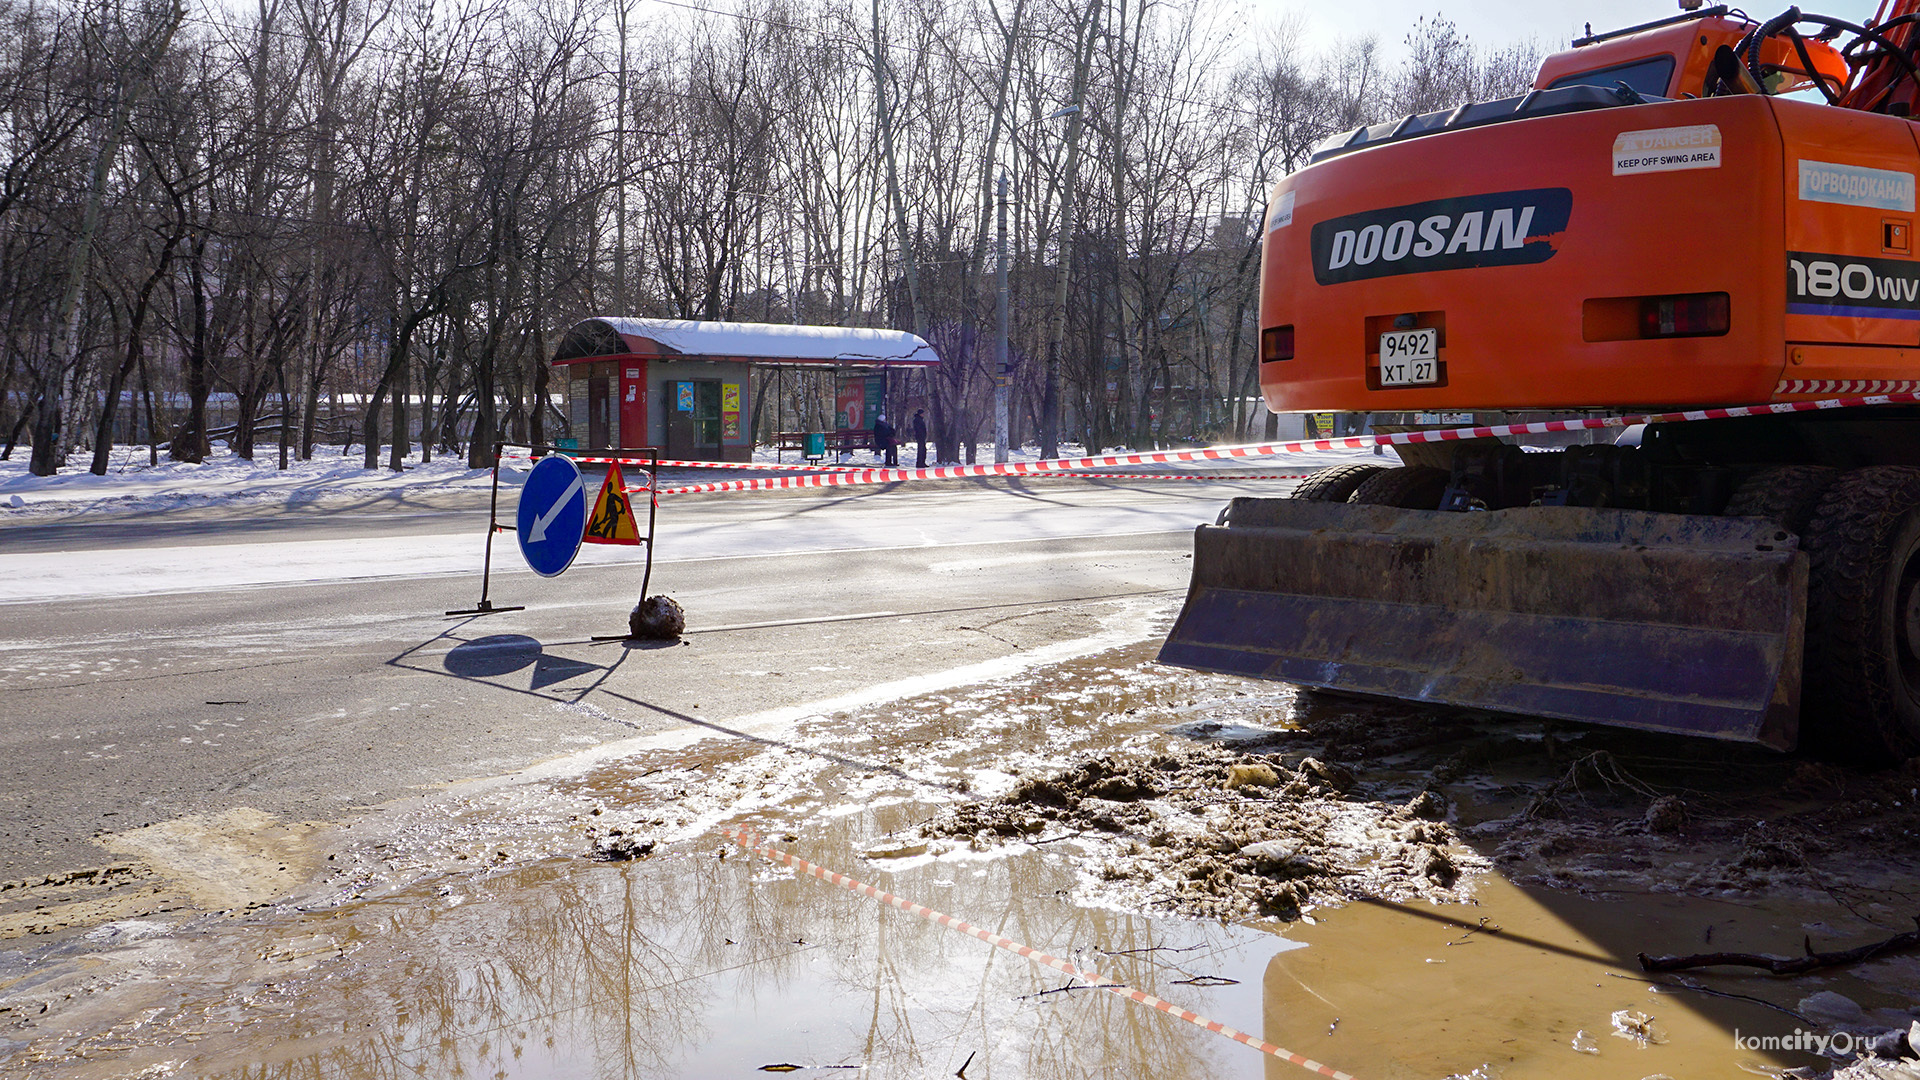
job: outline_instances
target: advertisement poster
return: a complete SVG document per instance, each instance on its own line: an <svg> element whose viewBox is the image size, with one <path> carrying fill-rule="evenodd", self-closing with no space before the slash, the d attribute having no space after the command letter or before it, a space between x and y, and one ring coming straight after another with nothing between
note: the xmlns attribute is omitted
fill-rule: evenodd
<svg viewBox="0 0 1920 1080"><path fill-rule="evenodd" d="M693 383L682 381L677 384L677 400L676 407L678 411L686 413L693 413L695 406Z"/></svg>
<svg viewBox="0 0 1920 1080"><path fill-rule="evenodd" d="M854 377L840 380L837 388L836 399L836 421L844 429L861 429L867 427L866 408L867 393L864 378Z"/></svg>
<svg viewBox="0 0 1920 1080"><path fill-rule="evenodd" d="M741 388L739 384L723 384L721 398L722 439L737 439L741 437Z"/></svg>

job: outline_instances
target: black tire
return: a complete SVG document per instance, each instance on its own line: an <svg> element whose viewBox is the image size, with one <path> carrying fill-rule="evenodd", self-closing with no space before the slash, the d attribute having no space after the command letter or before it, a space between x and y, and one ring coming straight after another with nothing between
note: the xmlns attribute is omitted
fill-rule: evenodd
<svg viewBox="0 0 1920 1080"><path fill-rule="evenodd" d="M1802 745L1816 752L1867 764L1892 764L1920 753L1920 467L1876 466L1849 471L1835 480L1819 500L1803 539L1810 560L1801 731Z"/></svg>
<svg viewBox="0 0 1920 1080"><path fill-rule="evenodd" d="M1738 485L1721 516L1763 518L1797 534L1804 534L1822 495L1841 475L1839 470L1818 465L1780 465L1764 467L1751 474Z"/></svg>
<svg viewBox="0 0 1920 1080"><path fill-rule="evenodd" d="M1437 510L1451 480L1451 471L1433 466L1401 466L1376 472L1362 480L1349 499L1352 503L1424 510Z"/></svg>
<svg viewBox="0 0 1920 1080"><path fill-rule="evenodd" d="M1294 499L1313 501L1346 502L1363 481L1373 474L1385 471L1386 466L1370 463L1352 463L1325 467L1316 471L1300 482L1288 497Z"/></svg>

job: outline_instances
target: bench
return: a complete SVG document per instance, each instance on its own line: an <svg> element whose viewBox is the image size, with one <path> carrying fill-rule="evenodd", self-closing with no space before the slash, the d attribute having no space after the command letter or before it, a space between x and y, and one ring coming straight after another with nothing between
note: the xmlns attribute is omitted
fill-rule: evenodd
<svg viewBox="0 0 1920 1080"><path fill-rule="evenodd" d="M825 456L850 453L856 450L870 450L874 448L872 431L868 429L840 429L833 432L777 432L775 447L777 451L797 451L807 455L807 460L811 462L822 460ZM822 454L818 458L808 453L807 439L809 435L821 437Z"/></svg>

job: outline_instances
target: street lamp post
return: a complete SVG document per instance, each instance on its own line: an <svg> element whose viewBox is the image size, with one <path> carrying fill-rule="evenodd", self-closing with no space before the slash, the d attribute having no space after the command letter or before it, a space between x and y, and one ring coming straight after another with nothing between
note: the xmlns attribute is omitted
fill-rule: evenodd
<svg viewBox="0 0 1920 1080"><path fill-rule="evenodd" d="M1010 306L1008 292L1008 265L1007 222L1009 183L1007 171L1003 166L998 179L996 242L996 332L994 348L995 376L994 396L995 414L995 441L994 460L997 465L1008 462L1008 429Z"/></svg>
<svg viewBox="0 0 1920 1080"><path fill-rule="evenodd" d="M1009 196L1009 178L1004 164L998 178L996 237L996 334L994 348L994 370L995 464L1005 464L1008 459L1008 430L1010 308L1008 293L1007 211ZM1027 122L1031 124L1078 114L1082 107L1076 103L1055 110L1045 116ZM1048 394L1054 393L1050 384Z"/></svg>

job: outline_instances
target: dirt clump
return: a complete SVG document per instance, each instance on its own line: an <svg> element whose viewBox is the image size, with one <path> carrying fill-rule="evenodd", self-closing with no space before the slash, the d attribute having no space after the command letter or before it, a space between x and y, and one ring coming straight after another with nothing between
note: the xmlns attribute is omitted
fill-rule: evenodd
<svg viewBox="0 0 1920 1080"><path fill-rule="evenodd" d="M1655 798L1650 804L1643 818L1649 832L1661 834L1677 833L1685 827L1688 819L1687 807L1684 800L1676 796L1666 795Z"/></svg>
<svg viewBox="0 0 1920 1080"><path fill-rule="evenodd" d="M949 814L920 826L924 834L984 848L1014 839L1045 843L1071 839L1088 883L1123 903L1211 919L1269 916L1292 920L1311 907L1363 895L1396 898L1460 899L1466 873L1487 865L1463 847L1445 820L1450 804L1436 792L1421 792L1405 803L1361 797L1361 783L1351 769L1306 757L1240 752L1206 742L1151 749L1139 746L1096 754L1052 775L1023 777L1003 796L955 806Z"/></svg>
<svg viewBox="0 0 1920 1080"><path fill-rule="evenodd" d="M591 845L587 858L602 862L624 862L642 858L652 853L658 844L656 840L615 828L602 835L596 830L589 830Z"/></svg>

